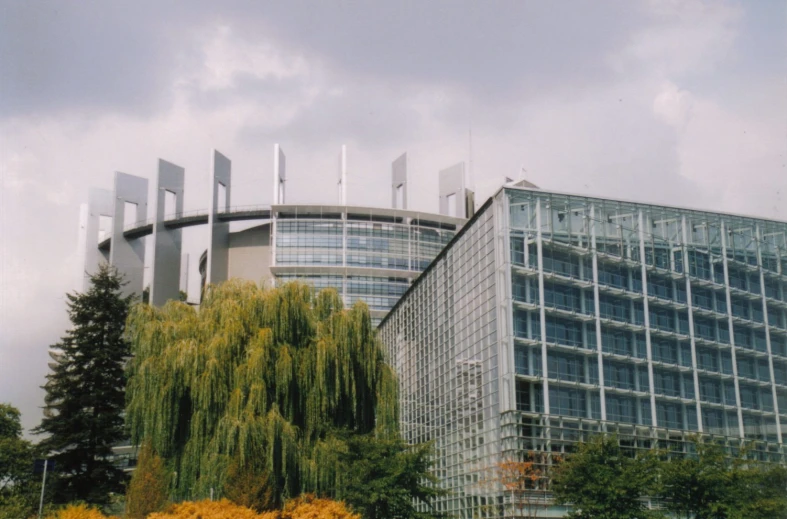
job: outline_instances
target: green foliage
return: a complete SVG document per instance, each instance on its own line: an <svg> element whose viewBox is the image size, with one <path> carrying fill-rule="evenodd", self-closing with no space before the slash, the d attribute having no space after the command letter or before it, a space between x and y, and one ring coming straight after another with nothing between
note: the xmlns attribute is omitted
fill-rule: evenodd
<svg viewBox="0 0 787 519"><path fill-rule="evenodd" d="M696 517L696 519L707 519L727 516L722 514L723 502L729 484L728 463L723 449L719 445L697 443L697 454L693 456L683 456L679 455L664 462L662 466L662 478L661 494L667 501L667 508L680 517Z"/></svg>
<svg viewBox="0 0 787 519"><path fill-rule="evenodd" d="M21 438L22 430L20 418L21 415L18 409L9 404L0 403L0 438Z"/></svg>
<svg viewBox="0 0 787 519"><path fill-rule="evenodd" d="M275 499L269 476L266 472L255 469L252 464L243 465L236 459L229 466L223 492L224 497L236 504L261 512L275 508Z"/></svg>
<svg viewBox="0 0 787 519"><path fill-rule="evenodd" d="M691 519L787 519L787 466L757 461L748 449L742 449L737 457L731 456L722 446L696 438L690 453L677 452L665 453L665 459L658 461L656 452L624 453L615 437L598 437L586 444L580 444L578 452L568 457L558 469L553 488L557 502L574 505L574 510L568 517L578 519L637 519L647 517L661 517L655 512L646 510L640 498L647 496L660 497L671 517Z"/></svg>
<svg viewBox="0 0 787 519"><path fill-rule="evenodd" d="M662 463L661 477L662 481L661 495L666 501L666 508L679 517L702 519L778 519L787 517L787 468L777 465L761 463L748 458L744 449L738 457L730 458L721 446L696 439L694 453L687 455L677 455Z"/></svg>
<svg viewBox="0 0 787 519"><path fill-rule="evenodd" d="M28 516L34 511L34 507L37 503L35 497L40 488L32 472L34 456L34 448L30 443L22 438L22 432L19 410L9 404L0 404L0 519L14 519Z"/></svg>
<svg viewBox="0 0 787 519"><path fill-rule="evenodd" d="M49 435L39 445L44 455L55 460L58 476L52 478L53 498L57 503L65 503L79 500L99 504L109 503L111 492L122 492L125 476L111 463L112 446L125 438L122 414L124 405L124 363L129 354L128 344L123 338L124 325L132 298L121 296L122 281L114 269L104 265L91 277L92 287L84 294L67 294L69 316L73 326L54 348L57 352L52 355L55 362L52 372L47 377L45 404L45 418L34 432Z"/></svg>
<svg viewBox="0 0 787 519"><path fill-rule="evenodd" d="M9 404L0 404L0 496L27 482L30 478L33 460L33 450L32 445L21 437L22 431L20 420L20 411Z"/></svg>
<svg viewBox="0 0 787 519"><path fill-rule="evenodd" d="M561 504L572 504L574 509L566 517L573 519L641 519L656 516L649 510L641 499L654 493L657 476L657 460L653 453L629 453L620 448L616 436L599 436L586 443L579 444L577 452L570 456L557 468L552 488L557 502Z"/></svg>
<svg viewBox="0 0 787 519"><path fill-rule="evenodd" d="M316 297L308 286L295 282L276 289L262 289L249 282L232 281L208 288L199 312L184 303L171 301L160 309L138 304L129 315L127 331L134 355L128 367L127 417L135 444L149 439L155 450L171 462L176 477L176 495L208 496L211 489L223 489L228 468L234 460L258 473L267 473L276 503L307 490L327 495L334 491L338 476L334 446L342 442L331 432L338 429L364 434L376 429L384 433L396 430L396 383L392 370L384 363L382 351L374 334L368 309L362 302L346 311L336 291L322 290Z"/></svg>
<svg viewBox="0 0 787 519"><path fill-rule="evenodd" d="M141 446L138 458L138 463L129 484L126 496L126 517L130 519L144 519L148 514L164 510L168 503L168 495L170 476L161 457L156 454L148 442Z"/></svg>
<svg viewBox="0 0 787 519"><path fill-rule="evenodd" d="M366 435L350 437L346 443L346 451L340 453L339 458L344 474L340 496L352 509L360 513L364 519L383 519L394 517L401 519L410 519L435 517L435 514L424 514L416 511L414 500L429 504L435 498L446 492L436 487L437 479L431 472L431 444L425 444L411 447L397 437L387 439Z"/></svg>
<svg viewBox="0 0 787 519"><path fill-rule="evenodd" d="M734 506L730 506L729 519L787 519L787 467L783 466L754 463L749 463L733 472L729 495Z"/></svg>

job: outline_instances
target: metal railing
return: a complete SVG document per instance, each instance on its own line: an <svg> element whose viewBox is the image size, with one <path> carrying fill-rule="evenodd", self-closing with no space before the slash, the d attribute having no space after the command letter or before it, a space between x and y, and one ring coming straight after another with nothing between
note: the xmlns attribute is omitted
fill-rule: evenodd
<svg viewBox="0 0 787 519"><path fill-rule="evenodd" d="M142 227L153 224L155 222L155 218L147 218L149 219L140 220L124 225L123 231L125 232Z"/></svg>

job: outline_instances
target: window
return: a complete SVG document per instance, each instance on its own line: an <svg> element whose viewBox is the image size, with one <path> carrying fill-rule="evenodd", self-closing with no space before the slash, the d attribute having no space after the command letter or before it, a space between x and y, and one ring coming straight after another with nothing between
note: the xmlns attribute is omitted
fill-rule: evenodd
<svg viewBox="0 0 787 519"><path fill-rule="evenodd" d="M135 223L139 220L138 216L138 204L126 201L124 203L123 226L125 227Z"/></svg>
<svg viewBox="0 0 787 519"><path fill-rule="evenodd" d="M658 424L663 427L678 429L683 429L682 406L678 404L666 402L657 402L656 407Z"/></svg>
<svg viewBox="0 0 787 519"><path fill-rule="evenodd" d="M633 424L637 423L637 414L636 412L637 402L635 398L616 395L606 395L607 416L608 420L619 422L631 423Z"/></svg>
<svg viewBox="0 0 787 519"><path fill-rule="evenodd" d="M164 190L164 215L165 219L171 219L176 212L176 204L177 198L175 192L168 190Z"/></svg>
<svg viewBox="0 0 787 519"><path fill-rule="evenodd" d="M227 187L222 183L218 181L217 192L217 212L221 213L228 211L227 202Z"/></svg>
<svg viewBox="0 0 787 519"><path fill-rule="evenodd" d="M98 241L99 243L110 237L112 233L112 225L113 219L111 216L103 215L99 215L98 236Z"/></svg>
<svg viewBox="0 0 787 519"><path fill-rule="evenodd" d="M587 415L587 407L586 394L584 390L556 387L549 387L550 405L550 409L552 414L567 416L584 417Z"/></svg>

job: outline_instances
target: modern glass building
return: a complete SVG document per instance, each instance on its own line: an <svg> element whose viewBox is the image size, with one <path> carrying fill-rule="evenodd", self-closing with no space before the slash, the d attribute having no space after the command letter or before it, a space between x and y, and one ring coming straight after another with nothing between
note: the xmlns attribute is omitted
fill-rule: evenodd
<svg viewBox="0 0 787 519"><path fill-rule="evenodd" d="M376 326L404 293L414 279L421 273L453 237L466 220L442 215L390 209L337 206L275 206L270 225L273 238L270 271L277 283L298 280L311 284L318 290L329 287L337 290L349 307L360 299L368 305Z"/></svg>
<svg viewBox="0 0 787 519"><path fill-rule="evenodd" d="M198 248L202 253L197 266L202 287L234 278L274 284L298 279L319 288L336 288L348 307L360 300L368 304L375 326L411 284L454 236L473 211L472 192L466 188L464 164L458 164L439 173L440 214L407 209L407 157L405 153L393 162L391 172L391 207L365 207L346 204L347 179L346 150L341 149L338 179L338 204L286 204L284 198L285 158L278 144L274 148L274 196L271 204L234 206L231 202L232 185L231 160L213 150L206 209L184 211L185 170L161 159L157 173L153 217L148 216L148 179L116 172L114 190L93 190L81 213L80 234L84 256L81 290L87 287L90 274L105 260L127 277L126 293L142 294L144 287L149 287L151 304L161 305L187 291L189 263L183 249L182 228L203 226L207 238ZM188 296L191 303L199 303L201 288Z"/></svg>
<svg viewBox="0 0 787 519"><path fill-rule="evenodd" d="M515 511L506 495L488 481L496 463L534 451L546 470L553 455L570 451L575 443L599 432L616 433L622 443L632 448L684 448L691 434L709 435L733 448L746 441L765 460L784 461L787 415L787 223L748 217L569 195L508 186L489 199L396 304L378 330L400 379L402 430L408 442L434 441L439 484L451 493L439 500L438 510L463 518L512 516ZM566 511L552 505L548 516L559 517Z"/></svg>

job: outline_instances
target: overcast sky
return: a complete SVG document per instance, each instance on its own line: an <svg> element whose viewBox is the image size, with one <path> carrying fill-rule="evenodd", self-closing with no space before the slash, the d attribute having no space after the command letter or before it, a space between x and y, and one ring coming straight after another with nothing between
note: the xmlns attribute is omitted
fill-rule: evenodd
<svg viewBox="0 0 787 519"><path fill-rule="evenodd" d="M534 1L399 1L177 2L35 1L0 0L0 283L0 399L21 407L26 428L39 423L48 348L68 328L63 295L76 285L78 212L90 186L111 188L114 170L154 178L159 156L187 168L186 209L205 208L210 149L217 148L233 160L233 205L271 202L273 143L280 143L288 157L288 202L335 202L336 161L341 144L348 145L349 204L389 205L390 162L405 150L410 155L411 207L437 212L437 170L473 156L473 182L479 203L524 166L527 178L543 188L787 219L787 1L771 0L749 2L682 0ZM187 234L191 247L204 247L202 233Z"/></svg>

